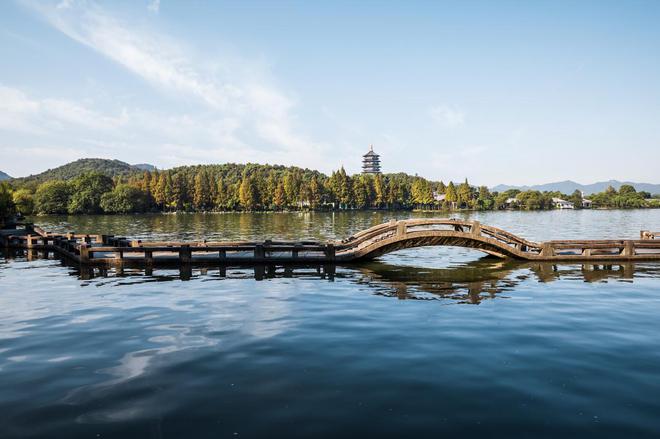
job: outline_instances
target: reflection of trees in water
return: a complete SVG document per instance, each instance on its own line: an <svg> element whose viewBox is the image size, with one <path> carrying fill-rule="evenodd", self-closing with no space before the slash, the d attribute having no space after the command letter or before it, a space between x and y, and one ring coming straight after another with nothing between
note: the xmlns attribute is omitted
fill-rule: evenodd
<svg viewBox="0 0 660 439"><path fill-rule="evenodd" d="M541 262L534 263L509 260L496 260L489 258L483 258L458 267L443 269L424 269L396 266L374 262L357 267L365 278L361 282L374 286L387 286L379 294L405 299L424 300L442 298L448 298L464 303L479 304L482 300L496 298L499 294L510 291L523 282L532 279L542 283L548 283L562 279L589 282L605 282L612 280L633 282L636 277L660 277L660 265L651 263L641 264L627 263L609 264L557 264Z"/></svg>
<svg viewBox="0 0 660 439"><path fill-rule="evenodd" d="M638 277L660 278L660 265L651 263L585 264L555 264L543 262L524 262L512 260L504 260L485 257L457 267L434 269L389 264L377 261L353 265L337 266L329 264L317 265L296 265L216 266L202 267L182 266L177 269L79 267L71 265L73 269L71 273L83 280L110 277L131 278L136 282L149 282L187 280L198 277L242 279L299 278L333 281L337 278L365 286L373 290L375 294L411 300L450 299L463 303L477 304L486 299L492 299L531 279L543 283L548 283L562 279L589 282L604 282L612 280L633 282ZM2 252L5 257L34 259L47 257L60 260L61 265L70 265L67 261L41 251L15 250Z"/></svg>

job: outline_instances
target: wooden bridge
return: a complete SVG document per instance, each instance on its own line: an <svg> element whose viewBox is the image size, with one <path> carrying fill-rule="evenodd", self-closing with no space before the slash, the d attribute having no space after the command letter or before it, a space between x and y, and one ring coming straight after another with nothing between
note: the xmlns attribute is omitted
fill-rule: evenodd
<svg viewBox="0 0 660 439"><path fill-rule="evenodd" d="M530 241L498 228L483 225L478 222L454 219L412 219L385 223L360 232L340 241L278 241L274 240L225 242L160 242L131 240L123 237L71 233L53 234L27 223L20 228L0 231L0 246L46 252L54 252L83 265L99 266L110 265L130 266L235 264L240 265L279 263L341 263L376 258L384 254L407 248L427 246L456 246L470 248L501 258L536 261L660 261L660 232L641 231L640 239L588 240L568 240L537 242Z"/></svg>

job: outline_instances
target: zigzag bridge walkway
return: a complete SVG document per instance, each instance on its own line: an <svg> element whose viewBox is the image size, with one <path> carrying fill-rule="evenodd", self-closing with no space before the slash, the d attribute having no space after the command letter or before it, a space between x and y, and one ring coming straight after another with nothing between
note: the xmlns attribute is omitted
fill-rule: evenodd
<svg viewBox="0 0 660 439"><path fill-rule="evenodd" d="M498 257L532 261L660 261L660 232L640 231L640 239L586 240L564 240L541 242L530 241L498 228L483 225L478 222L453 219L410 219L385 223L360 232L340 241L319 242L315 241L205 242L156 242L131 240L121 237L72 233L54 234L28 223L0 231L0 247L22 249L34 252L56 253L82 265L97 266L130 266L235 264L239 265L289 263L342 263L375 258L384 254L407 248L427 246L456 246L470 248Z"/></svg>

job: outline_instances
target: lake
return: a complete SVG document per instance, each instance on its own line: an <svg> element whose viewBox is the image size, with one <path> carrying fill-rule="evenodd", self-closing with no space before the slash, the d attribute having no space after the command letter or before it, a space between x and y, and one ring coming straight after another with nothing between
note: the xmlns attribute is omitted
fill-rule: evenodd
<svg viewBox="0 0 660 439"><path fill-rule="evenodd" d="M493 259L471 249L430 247L394 252L375 261L343 266L193 268L190 273L175 269L156 269L149 275L139 268L88 273L57 259L28 260L21 252L4 253L0 261L0 438L107 437L133 438L304 437L595 437L659 437L660 425L660 263L600 265L525 263ZM377 212L345 212L337 213L285 213L38 217L34 222L48 230L114 234L140 239L336 239L393 218L443 216L447 213ZM638 238L640 229L660 231L660 210L582 211L453 213L455 217L476 219L532 240L584 238Z"/></svg>

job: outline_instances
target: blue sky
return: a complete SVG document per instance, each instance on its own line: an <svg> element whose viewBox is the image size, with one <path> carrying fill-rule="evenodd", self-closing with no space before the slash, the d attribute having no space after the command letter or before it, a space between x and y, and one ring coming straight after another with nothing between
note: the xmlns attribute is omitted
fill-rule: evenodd
<svg viewBox="0 0 660 439"><path fill-rule="evenodd" d="M444 181L469 179L476 184L530 184L569 179L585 183L613 178L660 183L660 1L553 1L295 2L273 1L155 1L105 2L60 0L0 2L0 170L16 176L38 172L81 157L117 158L131 163L148 162L163 168L192 163L253 162L304 166L328 172L342 165L350 172L359 172L360 157L371 144L382 155L384 172L402 171Z"/></svg>

